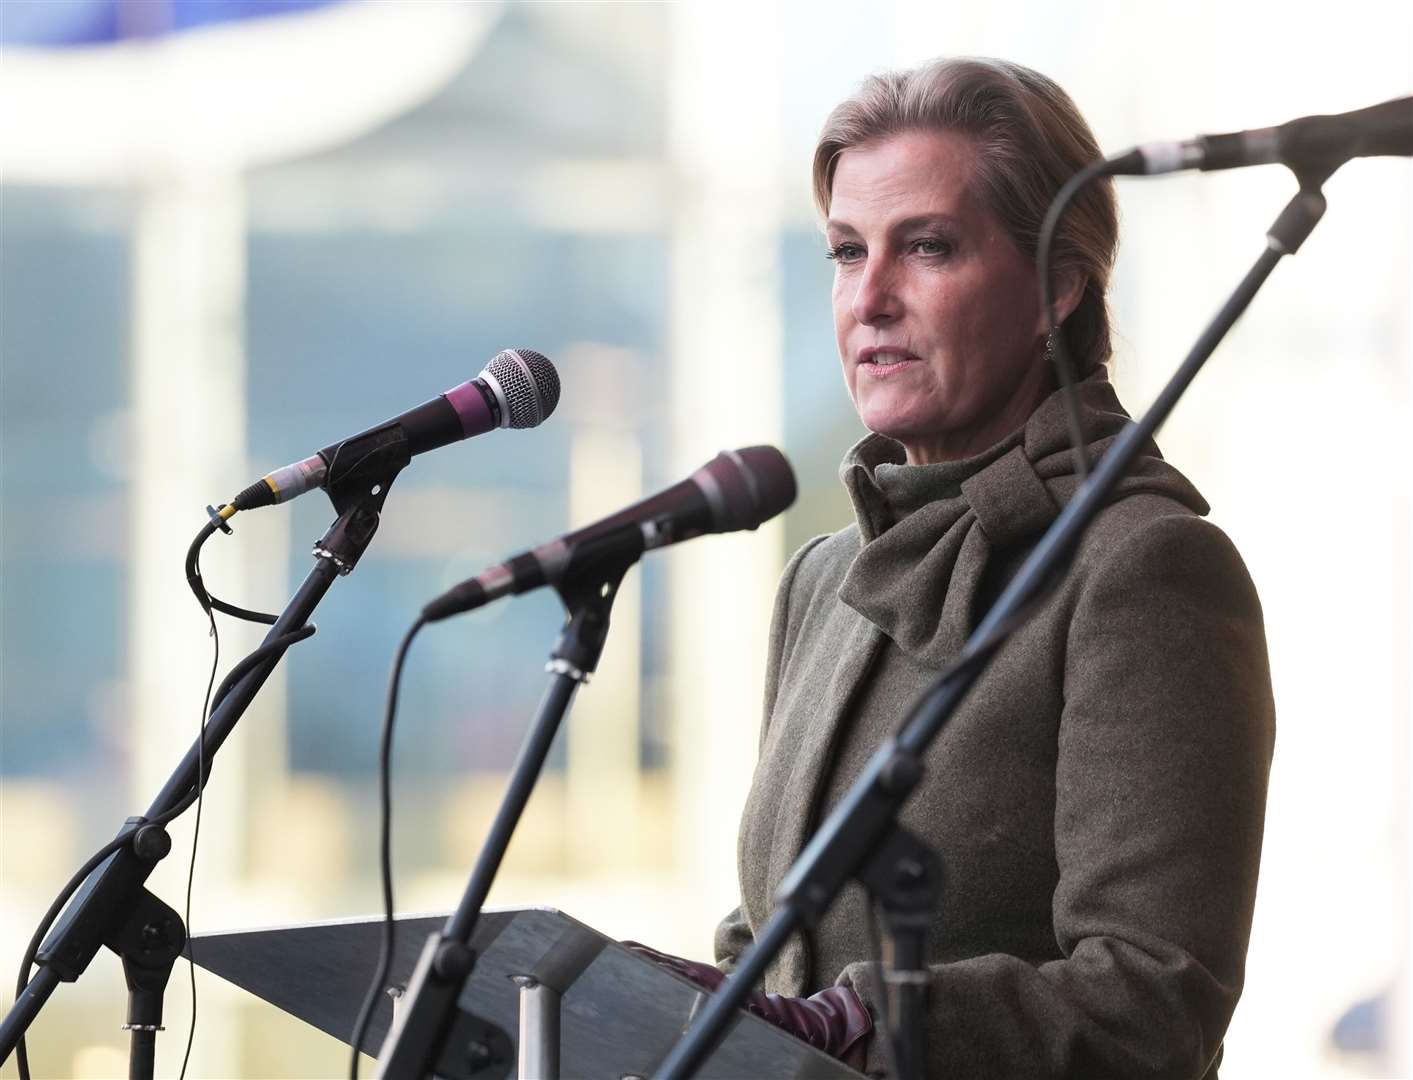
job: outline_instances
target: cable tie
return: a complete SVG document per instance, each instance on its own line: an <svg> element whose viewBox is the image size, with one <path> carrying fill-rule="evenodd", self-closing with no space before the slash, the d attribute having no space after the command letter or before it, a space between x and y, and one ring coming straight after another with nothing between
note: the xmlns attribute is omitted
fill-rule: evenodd
<svg viewBox="0 0 1413 1080"><path fill-rule="evenodd" d="M227 523L226 517L222 515L221 511L210 505L205 508L212 523L224 533L230 535L233 531Z"/></svg>

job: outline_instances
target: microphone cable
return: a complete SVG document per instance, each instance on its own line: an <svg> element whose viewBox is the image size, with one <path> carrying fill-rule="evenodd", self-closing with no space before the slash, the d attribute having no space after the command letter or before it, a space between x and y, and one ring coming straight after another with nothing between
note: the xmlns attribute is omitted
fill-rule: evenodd
<svg viewBox="0 0 1413 1080"><path fill-rule="evenodd" d="M213 645L213 663L198 727L197 749L198 779L192 845L186 885L184 918L187 936L187 951L191 996L191 1015L186 1046L178 1079L185 1080L195 1035L197 1014L197 993L193 942L191 935L191 904L205 787L207 781L204 739L211 710L217 707L240 679L277 649L281 650L312 635L317 627L309 624L259 647L232 668L213 697L212 690L219 661L220 646L218 629L214 616L216 610L248 622L273 626L278 620L277 616L225 603L207 590L199 568L200 550L218 528L229 535L232 531L226 522L237 512L233 505L226 504L219 508L207 508L210 519L189 546L185 566L189 586L208 617Z"/></svg>
<svg viewBox="0 0 1413 1080"><path fill-rule="evenodd" d="M795 499L795 478L787 460L774 447L758 446L718 455L680 484L582 530L573 531L554 543L567 552L580 543L591 551L596 543L612 545L619 528L636 523L638 546L631 551L634 562L646 547L656 547L709 533L752 529L784 510ZM391 968L395 945L395 927L391 846L391 758L400 684L409 649L421 627L467 610L457 599L465 586L474 585L479 592L467 593L478 605L508 592L518 593L547 584L559 584L562 566L549 573L540 559L541 546L491 569L508 574L509 590L486 592L480 574L426 605L401 639L390 673L379 750L380 870L383 905L383 931L378 964L361 1006L352 1035L349 1080L359 1080L359 1054ZM515 587L514 568L525 562L538 563L538 576ZM723 483L710 472L713 466L723 467L739 478L741 490ZM673 505L682 502L684 486L695 489L702 501L699 509L690 498L687 507ZM648 545L644 538L651 526L656 542Z"/></svg>
<svg viewBox="0 0 1413 1080"><path fill-rule="evenodd" d="M403 636L390 672L379 750L379 825L380 845L379 864L383 911L382 937L377 967L363 999L351 1039L350 1080L358 1080L360 1055L367 1032L391 968L395 943L394 901L391 844L391 763L392 743L401 678L411 644L428 619L420 615Z"/></svg>
<svg viewBox="0 0 1413 1080"><path fill-rule="evenodd" d="M219 663L220 649L219 634L213 611L209 606L206 610L210 628L209 632L213 645L212 665L198 725L198 785L192 843L185 894L184 919L187 937L187 950L191 997L191 1013L187 1040L178 1080L184 1080L194 1042L197 1013L197 993L194 958L194 948L191 938L191 903L197 850L203 806L206 769L204 738L211 707L212 695ZM196 572L199 579L199 565Z"/></svg>
<svg viewBox="0 0 1413 1080"><path fill-rule="evenodd" d="M269 625L276 623L278 617L223 602L207 592L199 570L199 554L203 545L218 528L227 533L231 531L224 523L236 510L226 505L218 510L207 507L211 518L190 545L186 558L187 582L210 620L213 643L212 669L199 721L198 778L195 787L168 811L137 826L164 826L196 804L197 810L186 892L186 915L193 1004L191 1025L181 1071L184 1077L194 1039L196 1005L195 978L189 934L191 896L203 791L208 779L204 750L204 735L208 718L241 679L264 660L317 633L317 627L311 623L260 645L232 668L213 692L212 687L219 662L219 638L212 609L244 620ZM14 992L17 1001L27 987L39 950L53 925L88 877L117 851L128 844L137 829L121 833L100 847L68 880L43 915L21 958ZM15 1061L19 1080L31 1080L25 1036L20 1037L15 1045Z"/></svg>
<svg viewBox="0 0 1413 1080"><path fill-rule="evenodd" d="M209 615L212 608L223 613L243 620L273 626L279 619L276 615L255 611L227 603L212 595L206 588L199 567L200 552L205 543L219 529L228 535L233 532L227 523L238 511L234 504L224 504L218 508L207 506L207 512L210 520L203 526L189 547L185 560L185 571L188 584L200 605Z"/></svg>
<svg viewBox="0 0 1413 1080"><path fill-rule="evenodd" d="M1059 383L1073 455L1078 484L1082 485L1087 478L1089 465L1077 400L1074 375L1063 333L1055 317L1050 269L1054 237L1065 210L1082 189L1095 179L1116 174L1127 164L1137 151L1119 158L1095 160L1071 177L1060 189L1048 209L1039 234L1036 259L1042 305L1048 325L1048 341L1052 343L1051 359Z"/></svg>

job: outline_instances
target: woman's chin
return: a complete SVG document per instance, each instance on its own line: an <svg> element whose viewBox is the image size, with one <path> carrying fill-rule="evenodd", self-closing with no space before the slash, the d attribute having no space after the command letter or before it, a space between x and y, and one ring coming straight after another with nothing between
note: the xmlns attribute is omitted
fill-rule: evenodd
<svg viewBox="0 0 1413 1080"><path fill-rule="evenodd" d="M872 432L905 444L918 440L934 437L936 433L934 427L928 425L924 419L904 414L879 412L874 414L866 411L861 416L864 426Z"/></svg>
<svg viewBox="0 0 1413 1080"><path fill-rule="evenodd" d="M925 438L948 427L948 410L945 393L934 387L904 386L900 379L896 385L859 385L856 403L860 418L866 427L873 432L904 442L920 437Z"/></svg>

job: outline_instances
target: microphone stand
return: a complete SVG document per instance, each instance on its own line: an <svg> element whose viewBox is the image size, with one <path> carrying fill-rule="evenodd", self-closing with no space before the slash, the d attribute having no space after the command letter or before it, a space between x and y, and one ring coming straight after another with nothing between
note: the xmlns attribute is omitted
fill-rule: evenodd
<svg viewBox="0 0 1413 1080"><path fill-rule="evenodd" d="M623 576L644 551L642 531L632 530L638 541L627 548L621 531L582 544L574 555L585 569L556 586L569 616L546 667L552 678L513 767L507 790L457 908L440 933L429 936L404 993L405 1005L389 1031L379 1056L379 1078L436 1077L446 1080L469 1080L477 1076L501 1076L508 1065L509 1041L497 1027L457 1009L457 998L477 959L470 945L483 906L515 829L542 770L547 753L577 690L595 670L606 639L612 605Z"/></svg>
<svg viewBox="0 0 1413 1080"><path fill-rule="evenodd" d="M123 842L90 872L35 956L38 969L0 1024L0 1062L7 1060L60 982L76 982L104 944L121 956L130 994L126 1027L131 1033L129 1076L137 1080L153 1077L156 1033L162 1029L163 990L186 941L186 930L178 913L145 888L144 883L172 845L164 826L195 802L203 764L207 779L216 753L231 732L335 580L353 570L379 526L379 514L391 483L410 459L405 438L398 431L327 487L328 494L339 516L314 548L315 565L264 639L270 655L252 665L212 711L202 732L144 814L126 819L116 838ZM213 522L204 528L214 532L217 520L212 510Z"/></svg>
<svg viewBox="0 0 1413 1080"><path fill-rule="evenodd" d="M863 772L800 855L776 892L776 908L736 967L653 1075L656 1080L684 1080L694 1074L721 1038L746 994L758 983L789 937L803 926L815 926L846 882L902 831L896 820L907 798L922 776L925 752L1031 603L1072 553L1088 525L1230 328L1244 311L1282 256L1295 253L1322 217L1326 203L1319 187L1339 162L1296 174L1301 188L1268 231L1268 246L1218 313L1145 415L1125 428L1034 549L963 648L959 657L912 709L899 733L886 741L864 767ZM925 1056L915 1056L925 1037L924 1014L920 1009L908 1021L916 1030L896 1054L904 1079L923 1076Z"/></svg>

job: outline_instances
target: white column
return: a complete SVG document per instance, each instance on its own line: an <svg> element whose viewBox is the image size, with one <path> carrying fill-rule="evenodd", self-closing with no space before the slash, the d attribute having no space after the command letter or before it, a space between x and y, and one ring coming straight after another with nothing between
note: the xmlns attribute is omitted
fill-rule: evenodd
<svg viewBox="0 0 1413 1080"><path fill-rule="evenodd" d="M194 739L213 658L207 621L187 586L182 567L188 545L205 519L204 506L223 501L248 482L243 344L245 249L243 184L237 175L175 175L149 185L143 193L133 238L131 372L134 468L130 484L131 536L128 653L132 804L135 812L147 807ZM246 856L250 755L283 753L283 681L277 673L217 757L203 807L193 914L195 929L208 929L233 900ZM261 584L258 601L285 590L285 544L277 527L272 541L260 528L211 538L201 566L214 592L236 602L251 600L247 557L274 548L266 562L278 580ZM201 975L203 1021L192 1062L198 1075L234 1068L236 1033L230 993ZM171 826L175 848L149 881L152 891L182 911L195 816L193 809ZM179 969L166 993L166 1033L158 1039L159 1071L172 1071L183 1050L189 1006L185 975ZM264 629L222 619L219 677L260 640Z"/></svg>
<svg viewBox="0 0 1413 1080"><path fill-rule="evenodd" d="M566 832L570 872L592 876L635 869L638 842L641 668L641 566L629 570L614 602L608 639L596 673L578 694L567 721ZM565 403L572 429L569 499L570 528L579 528L641 499L643 455L631 418L635 404L624 390L632 358L622 350L583 344L563 352L564 369L578 372L576 382L591 400Z"/></svg>
<svg viewBox="0 0 1413 1080"><path fill-rule="evenodd" d="M672 247L672 476L685 475L724 448L781 441L783 435L781 290L778 250L780 239L779 16L770 5L746 10L735 5L685 4L673 7L671 145L675 190ZM770 605L782 560L783 531L778 520L753 533L703 538L663 555L669 560L672 741L678 881L684 896L682 918L698 955L706 952L712 921L737 903L735 856L738 821L755 760Z"/></svg>

